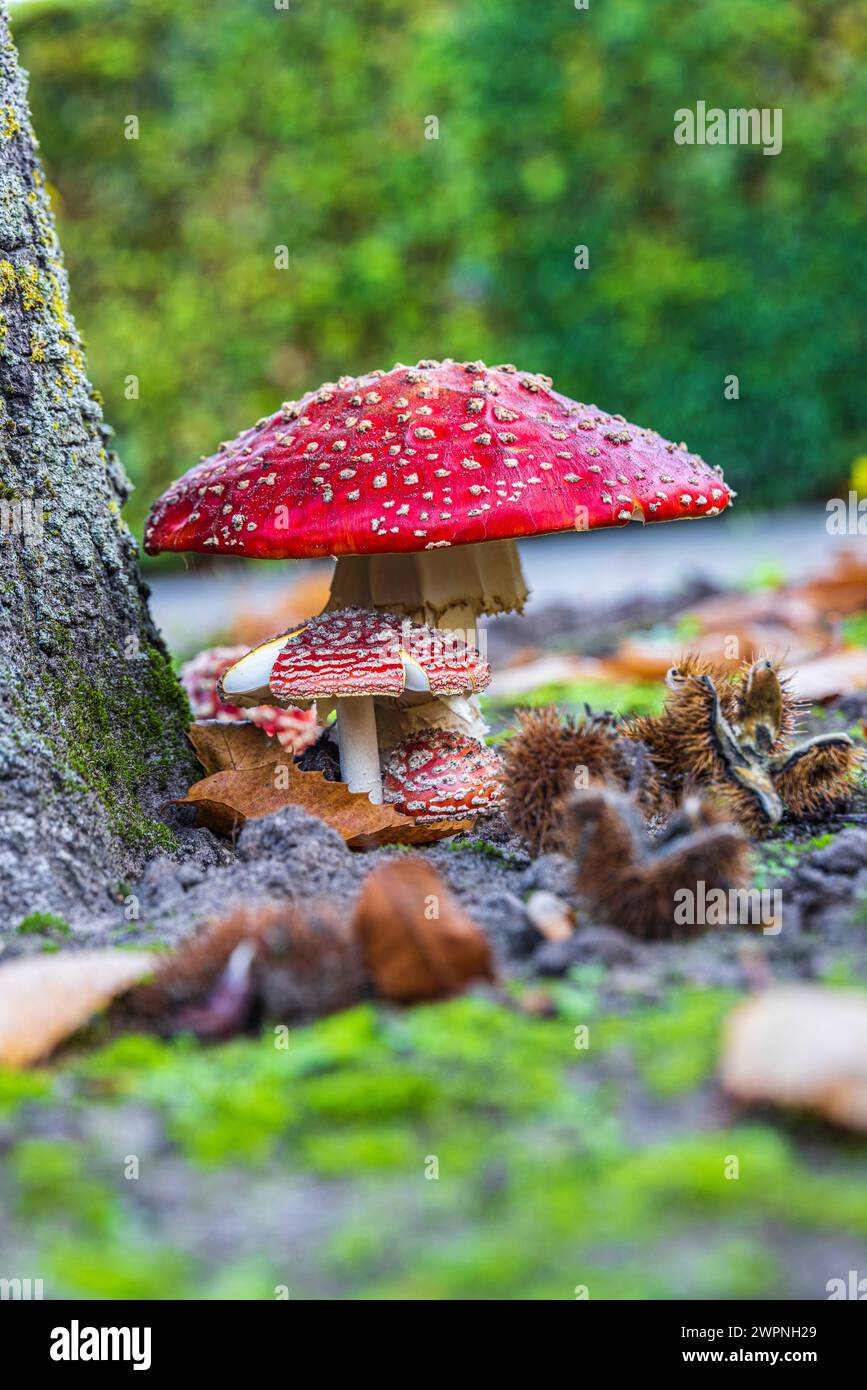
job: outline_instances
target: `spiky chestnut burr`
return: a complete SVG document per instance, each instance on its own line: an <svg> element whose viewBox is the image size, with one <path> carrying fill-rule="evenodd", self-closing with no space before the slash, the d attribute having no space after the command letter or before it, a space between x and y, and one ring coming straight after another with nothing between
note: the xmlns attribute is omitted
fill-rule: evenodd
<svg viewBox="0 0 867 1390"><path fill-rule="evenodd" d="M635 800L609 787L599 786L575 793L563 810L564 839L575 860L578 890L594 917L642 938L673 938L700 934L703 925L680 925L675 917L676 894L685 889L730 891L747 885L749 870L748 843L742 831L709 802L692 796L682 803L661 836L654 839L647 832Z"/></svg>
<svg viewBox="0 0 867 1390"><path fill-rule="evenodd" d="M630 782L631 770L625 747L614 722L609 717L588 715L581 719L561 715L555 707L551 706L517 712L518 731L500 746L504 811L511 827L535 854L563 849L562 802L577 789L602 780L624 790Z"/></svg>
<svg viewBox="0 0 867 1390"><path fill-rule="evenodd" d="M313 900L302 907L290 902L236 907L184 942L180 950L161 964L152 982L138 987L126 996L117 1012L127 1021L145 1024L166 1035L187 1030L203 1037L228 1036L265 1017L290 1023L303 1023L357 1003L365 993L366 985L358 943L337 912L328 905Z"/></svg>
<svg viewBox="0 0 867 1390"><path fill-rule="evenodd" d="M797 730L798 706L785 680L781 680L774 662L766 658L744 665L732 680L721 666L690 656L667 674L668 693L662 716L637 719L629 721L624 732L644 745L661 787L677 798L692 786L708 788L730 814L754 836L763 836L779 823L785 813L798 817L829 808L845 793L860 757L848 734L824 734L792 746Z"/></svg>

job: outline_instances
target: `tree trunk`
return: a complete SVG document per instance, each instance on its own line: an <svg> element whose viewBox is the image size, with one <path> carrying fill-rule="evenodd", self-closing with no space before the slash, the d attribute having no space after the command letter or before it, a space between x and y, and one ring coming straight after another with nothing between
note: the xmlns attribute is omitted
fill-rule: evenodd
<svg viewBox="0 0 867 1390"><path fill-rule="evenodd" d="M139 576L136 545L119 512L132 487L109 443L110 432L87 376L82 344L68 308L68 285L30 122L25 80L10 35L6 6L0 7L0 509L0 927L13 927L33 910L50 910L78 919L87 907L105 907L105 896L138 871L150 850L173 848L174 834L160 818L160 806L187 785L195 767L184 734L190 714L147 608L147 589Z"/></svg>

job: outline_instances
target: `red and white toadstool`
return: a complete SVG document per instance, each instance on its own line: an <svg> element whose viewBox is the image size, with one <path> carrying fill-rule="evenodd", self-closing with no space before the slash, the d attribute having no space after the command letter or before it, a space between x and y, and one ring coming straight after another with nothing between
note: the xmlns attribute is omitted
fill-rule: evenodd
<svg viewBox="0 0 867 1390"><path fill-rule="evenodd" d="M734 497L718 468L653 432L555 392L550 379L501 365L424 361L327 384L265 418L187 472L154 505L144 535L150 554L173 549L266 558L337 556L330 608L367 607L390 610L446 628L472 632L478 614L522 608L526 592L514 539L552 532L717 516Z"/></svg>
<svg viewBox="0 0 867 1390"><path fill-rule="evenodd" d="M219 646L205 649L181 667L180 678L195 719L225 722L249 721L262 728L269 737L276 737L283 747L297 755L317 739L319 732L315 708L302 709L264 704L243 708L224 701L218 691L218 683L225 671L245 654L247 649L242 646Z"/></svg>
<svg viewBox="0 0 867 1390"><path fill-rule="evenodd" d="M402 620L392 614L352 608L322 615L253 649L228 669L220 681L220 692L241 704L260 701L265 693L279 703L335 703L342 778L352 791L365 791L373 802L382 802L382 791L374 698L450 697L480 691L490 682L490 669L475 650L453 635Z"/></svg>
<svg viewBox="0 0 867 1390"><path fill-rule="evenodd" d="M496 809L502 802L501 769L496 752L477 741L452 731L433 729L406 740L393 750L386 764L384 782L385 799L400 812L421 822L443 819L456 820L471 817Z"/></svg>

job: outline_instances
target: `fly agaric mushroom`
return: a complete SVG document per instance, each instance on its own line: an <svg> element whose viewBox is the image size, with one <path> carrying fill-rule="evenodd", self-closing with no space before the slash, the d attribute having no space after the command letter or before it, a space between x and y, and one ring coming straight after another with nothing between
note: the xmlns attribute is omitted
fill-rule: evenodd
<svg viewBox="0 0 867 1390"><path fill-rule="evenodd" d="M245 709L222 700L218 690L219 679L227 669L244 655L247 649L242 646L219 646L205 649L181 667L180 679L196 721L215 719L220 722L250 721L260 727L270 737L276 736L282 747L298 755L315 741L319 733L315 709L281 708L264 704Z"/></svg>
<svg viewBox="0 0 867 1390"><path fill-rule="evenodd" d="M654 432L554 392L549 377L520 372L512 365L446 362L424 361L327 384L265 418L188 471L155 503L145 530L145 548L152 554L170 550L269 558L337 557L329 609L368 607L391 610L445 628L472 633L479 614L522 609L527 593L514 540L538 534L718 515L734 497L718 469Z"/></svg>
<svg viewBox="0 0 867 1390"><path fill-rule="evenodd" d="M501 770L499 759L494 751L476 740L450 730L432 729L407 739L393 750L386 763L384 783L385 800L401 813L422 822L444 819L453 820L474 817L499 807L502 801Z"/></svg>
<svg viewBox="0 0 867 1390"><path fill-rule="evenodd" d="M414 695L448 697L484 690L490 679L490 669L475 651L453 635L401 620L393 614L350 608L321 616L254 649L226 671L220 683L220 693L240 703L260 701L264 692L279 702L335 701L342 777L352 791L366 792L372 802L382 802L382 792L374 697L411 700Z"/></svg>

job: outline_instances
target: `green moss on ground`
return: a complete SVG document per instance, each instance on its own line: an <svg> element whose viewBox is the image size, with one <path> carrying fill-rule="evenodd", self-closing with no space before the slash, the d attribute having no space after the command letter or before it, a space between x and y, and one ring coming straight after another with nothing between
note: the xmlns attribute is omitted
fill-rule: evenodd
<svg viewBox="0 0 867 1390"><path fill-rule="evenodd" d="M663 682L624 682L584 680L569 683L552 683L539 686L515 699L490 699L482 695L481 704L484 712L493 718L512 708L521 708L556 705L565 711L583 713L586 704L595 710L605 710L624 715L656 715L662 711L665 689Z"/></svg>
<svg viewBox="0 0 867 1390"><path fill-rule="evenodd" d="M585 971L557 986L560 1015L543 1021L478 996L399 1013L362 1006L291 1034L284 1049L277 1032L208 1049L192 1041L128 1036L46 1072L0 1075L0 1105L26 1136L12 1146L0 1190L16 1238L25 1241L53 1296L273 1298L276 1285L289 1284L291 1297L434 1298L573 1298L576 1285L589 1285L591 1297L784 1297L789 1274L768 1237L779 1231L784 1245L812 1232L867 1238L867 1197L862 1180L864 1144L828 1142L822 1165L800 1154L796 1132L735 1118L723 1107L701 1130L677 1117L689 1097L711 1086L721 1023L732 997L722 991L675 990L663 1004L638 1008L630 1017L608 1017L600 1006L599 972ZM207 1232L227 1215L244 1227L244 1201L265 1216L295 1191L320 1222L313 1242L295 1241L289 1229L223 1244L214 1259ZM142 1153L139 1179L124 1178L125 1149ZM577 1025L589 1026L589 1048L576 1048ZM174 1202L160 1220L169 1173ZM645 1138L639 1118L647 1112L656 1122ZM733 1155L740 1178L725 1178Z"/></svg>
<svg viewBox="0 0 867 1390"><path fill-rule="evenodd" d="M16 930L22 934L50 934L64 936L71 936L71 928L65 919L55 914L46 912L35 912L29 914L18 923Z"/></svg>
<svg viewBox="0 0 867 1390"><path fill-rule="evenodd" d="M795 869L806 855L831 843L837 832L829 832L803 840L770 840L756 844L752 852L752 886L762 891L773 885L773 880L785 878Z"/></svg>
<svg viewBox="0 0 867 1390"><path fill-rule="evenodd" d="M518 863L516 857L483 839L468 836L453 840L446 840L442 842L443 847L447 852L473 854L495 859L509 865L514 865ZM412 845L403 847L412 852Z"/></svg>

